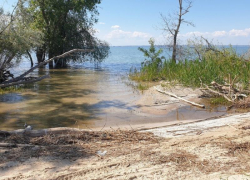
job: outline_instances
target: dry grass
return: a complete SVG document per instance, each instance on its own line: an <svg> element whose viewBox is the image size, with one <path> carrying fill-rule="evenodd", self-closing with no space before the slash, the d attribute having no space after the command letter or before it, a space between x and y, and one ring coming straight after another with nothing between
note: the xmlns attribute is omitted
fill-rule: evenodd
<svg viewBox="0 0 250 180"><path fill-rule="evenodd" d="M74 159L87 157L96 155L96 151L103 149L109 150L113 148L113 146L128 146L128 144L139 144L154 143L158 143L159 138L154 137L152 133L141 133L134 131L121 131L119 130L115 131L92 132L88 131L79 133L80 132L75 133L75 132L59 135L47 135L40 137L32 138L28 136L24 135L12 135L8 137L2 139L0 142L9 143L20 145L29 144L25 147L11 148L7 150L0 154L0 163L12 160L17 160L22 161L29 158L33 157L50 156L56 156L63 159ZM125 147L123 153L130 153ZM121 154L121 152L118 154L113 154L113 156L117 156Z"/></svg>
<svg viewBox="0 0 250 180"><path fill-rule="evenodd" d="M72 162L76 162L75 166L71 164L68 167L74 166L75 171L69 171L66 166L65 169L54 169L50 172L46 169L26 175L25 174L13 176L19 179L26 179L29 177L36 179L38 173L42 174L44 178L48 177L52 179L150 179L182 179L196 179L198 176L201 179L213 179L214 176L219 177L224 174L228 175L233 174L244 174L250 171L250 128L250 120L239 126L234 125L234 128L227 126L222 128L216 133L211 132L198 135L168 139L159 138L150 133L141 133L134 131L107 131L95 132L89 131L78 133L69 133L65 135L48 135L36 138L32 138L25 136L10 136L0 141L3 142L32 145L29 147L6 148L3 152L0 147L0 165L12 160L16 160L24 163L31 157L48 157L52 157L56 159L55 161L61 163L63 159L68 159ZM104 156L98 156L96 152L100 150L108 153ZM84 163L78 166L79 161Z"/></svg>
<svg viewBox="0 0 250 180"><path fill-rule="evenodd" d="M236 102L234 105L234 107L238 108L242 108L245 109L250 108L250 97L248 97L244 99Z"/></svg>

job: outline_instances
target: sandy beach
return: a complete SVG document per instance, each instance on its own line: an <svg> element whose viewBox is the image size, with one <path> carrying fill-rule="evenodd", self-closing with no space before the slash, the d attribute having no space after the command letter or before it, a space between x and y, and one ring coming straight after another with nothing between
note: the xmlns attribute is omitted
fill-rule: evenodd
<svg viewBox="0 0 250 180"><path fill-rule="evenodd" d="M133 126L128 129L124 128L120 129L109 128L100 130L79 130L75 131L73 129L65 134L50 134L40 137L30 137L26 135L13 135L6 137L1 136L1 144L8 143L16 146L0 147L0 179L130 179L234 179L248 179L250 176L250 153L249 135L250 131L250 113L228 115L221 118L211 118L207 120L201 120L181 122L173 124L149 124L148 127ZM144 105L142 111L158 114L162 113L162 106L154 106L155 104L168 103L163 105L165 110L176 107L176 99L160 94L153 96L154 91L150 88L138 102ZM186 90L180 89L179 94L177 90L173 91L180 96L200 102L198 98L199 93L193 93L193 89ZM182 92L189 92L185 94Z"/></svg>

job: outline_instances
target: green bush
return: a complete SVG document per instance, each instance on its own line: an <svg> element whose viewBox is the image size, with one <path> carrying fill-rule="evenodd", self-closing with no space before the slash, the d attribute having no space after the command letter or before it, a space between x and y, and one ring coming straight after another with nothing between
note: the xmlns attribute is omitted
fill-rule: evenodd
<svg viewBox="0 0 250 180"><path fill-rule="evenodd" d="M163 57L158 57L162 53L161 49L157 51L154 46L154 42L152 39L148 42L151 44L149 51L139 48L139 50L143 52L145 57L149 59L145 60L141 67L141 71L131 72L130 76L132 80L143 81L148 81L165 80L171 82L177 82L182 84L186 86L200 87L201 82L205 84L209 84L213 81L222 84L229 81L229 75L232 80L236 77L237 82L243 89L247 89L249 85L250 71L250 62L245 60L236 54L232 47L228 48L224 48L220 49L213 47L213 49L207 49L203 45L203 50L199 57L201 57L194 60L189 60L179 61L178 63L174 63L170 60L167 60Z"/></svg>

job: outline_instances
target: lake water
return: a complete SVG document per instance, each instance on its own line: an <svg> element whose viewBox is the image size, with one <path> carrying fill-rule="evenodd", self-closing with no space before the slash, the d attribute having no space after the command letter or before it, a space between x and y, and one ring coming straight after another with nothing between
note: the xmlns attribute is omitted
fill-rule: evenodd
<svg viewBox="0 0 250 180"><path fill-rule="evenodd" d="M138 47L133 46L131 47L111 47L111 54L103 63L96 65L87 62L83 64L77 63L72 63L68 69L54 69L50 70L47 68L37 70L32 74L39 76L46 74L50 74L51 78L43 80L43 81L30 85L21 92L0 95L0 129L12 130L22 128L25 123L32 124L36 129L41 128L64 127L76 127L88 129L108 127L121 127L125 126L130 127L152 123L165 123L174 121L178 122L193 119L207 118L225 114L226 110L220 107L207 111L202 111L196 108L188 106L183 106L169 113L162 115L154 115L140 112L140 108L135 102L142 96L131 84L135 83L128 80L128 74L131 67L139 68L141 63L144 59L143 54L138 51ZM19 74L29 68L29 61L24 61L21 66L14 69L15 73ZM241 54L247 50L248 46L239 46L235 49Z"/></svg>

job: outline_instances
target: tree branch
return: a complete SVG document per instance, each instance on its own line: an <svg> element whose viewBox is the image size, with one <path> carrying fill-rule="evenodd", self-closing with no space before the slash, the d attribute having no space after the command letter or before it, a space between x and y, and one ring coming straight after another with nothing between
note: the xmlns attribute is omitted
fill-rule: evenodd
<svg viewBox="0 0 250 180"><path fill-rule="evenodd" d="M8 25L4 28L3 29L0 33L0 35L9 27L14 20L14 17L13 16L16 9L19 3L19 1L18 1L11 14L10 21Z"/></svg>
<svg viewBox="0 0 250 180"><path fill-rule="evenodd" d="M63 58L69 55L70 54L77 52L92 52L95 50L87 49L74 49L57 56L56 56L48 60L44 61L33 67L19 76L10 80L2 82L4 83L2 84L8 84L14 82L20 81L21 80L27 75L32 72L36 69L43 66L44 65L48 63L53 60ZM0 86L1 87L4 85Z"/></svg>
<svg viewBox="0 0 250 180"><path fill-rule="evenodd" d="M47 78L51 77L48 75L43 76L38 78L32 78L32 79L27 81L25 80L14 82L4 84L0 84L0 88L1 88L17 85L22 84L26 84L40 81L46 78Z"/></svg>

